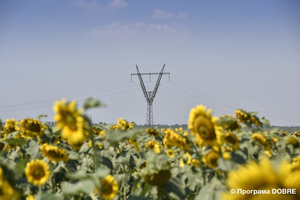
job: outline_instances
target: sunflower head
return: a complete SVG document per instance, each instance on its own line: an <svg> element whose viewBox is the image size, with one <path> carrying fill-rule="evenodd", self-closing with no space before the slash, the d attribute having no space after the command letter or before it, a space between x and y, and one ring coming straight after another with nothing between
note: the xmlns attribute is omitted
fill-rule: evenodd
<svg viewBox="0 0 300 200"><path fill-rule="evenodd" d="M46 143L40 147L40 149L43 155L44 156L48 158L52 161L58 162L59 161L65 161L65 162L69 160L69 159L66 153L65 154L65 149L60 149L56 146L50 145Z"/></svg>
<svg viewBox="0 0 300 200"><path fill-rule="evenodd" d="M0 169L0 199L9 200L15 200L19 199L19 197L17 193L11 185L7 180L5 176L5 174L1 166Z"/></svg>
<svg viewBox="0 0 300 200"><path fill-rule="evenodd" d="M191 163L191 156L188 152L186 153L180 158L180 163L178 164L182 167L184 167L186 165Z"/></svg>
<svg viewBox="0 0 300 200"><path fill-rule="evenodd" d="M219 153L214 150L211 150L210 152L205 155L204 156L202 159L202 161L208 165L208 166L212 168L216 168L218 165L218 160L220 157Z"/></svg>
<svg viewBox="0 0 300 200"><path fill-rule="evenodd" d="M229 172L226 182L228 188L233 188L236 192L238 189L247 190L267 190L272 191L272 189L282 189L293 188L300 189L300 172L292 173L288 170L286 161L281 162L280 167L276 168L274 167L268 158L264 158L258 163L253 161L245 165L238 166L238 169ZM280 194L261 194L256 196L255 195L256 199L253 194L243 194L239 193L232 194L228 193L224 193L221 199L236 200L254 199L262 200L271 198L276 200L285 199L294 200L299 199L299 194L294 195Z"/></svg>
<svg viewBox="0 0 300 200"><path fill-rule="evenodd" d="M141 173L141 176L143 180L147 183L151 185L158 186L163 186L168 182L171 177L171 174L170 169L157 169L153 170L143 169Z"/></svg>
<svg viewBox="0 0 300 200"><path fill-rule="evenodd" d="M112 126L112 129L117 129L122 130L133 129L133 123L129 123L128 121L124 120L122 119L124 118L119 118L118 121L118 123Z"/></svg>
<svg viewBox="0 0 300 200"><path fill-rule="evenodd" d="M61 134L62 139L63 139L67 140L70 145L73 146L80 146L83 142L86 139L87 135L84 128L85 122L81 114L82 111L77 109L77 105L76 101L68 102L67 103L65 99L60 100L62 101L57 101L54 106L53 109L56 114L55 113L54 119L56 122L56 126L58 129L62 131Z"/></svg>
<svg viewBox="0 0 300 200"><path fill-rule="evenodd" d="M110 200L114 198L117 194L119 189L119 185L116 180L112 175L109 175L102 179L101 184L101 194L103 199L107 199Z"/></svg>
<svg viewBox="0 0 300 200"><path fill-rule="evenodd" d="M248 113L245 111L241 109L239 109L235 111L235 112L236 117L241 121L239 122L245 123L248 119L249 121L249 117L250 117Z"/></svg>
<svg viewBox="0 0 300 200"><path fill-rule="evenodd" d="M166 153L170 158L174 158L174 151L171 149L167 149Z"/></svg>
<svg viewBox="0 0 300 200"><path fill-rule="evenodd" d="M19 130L19 127L17 125L17 121L16 121L12 118L13 119L8 119L5 121L4 130L5 130L10 133L14 132L15 131Z"/></svg>
<svg viewBox="0 0 300 200"><path fill-rule="evenodd" d="M48 179L50 176L51 172L50 172L48 164L42 160L32 160L32 161L27 163L25 170L25 174L27 178L28 182L32 183L37 186L45 184L45 183Z"/></svg>
<svg viewBox="0 0 300 200"><path fill-rule="evenodd" d="M271 146L269 142L266 137L259 133L256 133L252 134L252 139L255 143L256 142L261 145L267 150L269 150L267 151L271 150Z"/></svg>
<svg viewBox="0 0 300 200"><path fill-rule="evenodd" d="M235 150L238 150L239 148L239 141L237 137L231 132L227 132L226 134L222 135L223 140L224 142Z"/></svg>
<svg viewBox="0 0 300 200"><path fill-rule="evenodd" d="M212 117L211 113L211 109L206 109L206 107L202 105L197 105L196 107L191 109L189 117L188 127L195 136L197 145L201 146L208 145L212 146L221 144L221 135L220 128L217 124L218 117Z"/></svg>
<svg viewBox="0 0 300 200"><path fill-rule="evenodd" d="M291 136L286 139L286 143L287 145L291 145L295 148L298 148L299 147L299 143L298 139L294 138L296 137Z"/></svg>
<svg viewBox="0 0 300 200"><path fill-rule="evenodd" d="M36 136L42 136L44 132L45 126L39 121L35 119L27 118L29 119L23 119L20 121L21 131L22 136L26 137L27 138L31 138L31 139L35 137Z"/></svg>
<svg viewBox="0 0 300 200"><path fill-rule="evenodd" d="M151 128L149 128L144 131L150 135L148 136L152 136L157 137L160 135L159 131L155 130L157 129Z"/></svg>

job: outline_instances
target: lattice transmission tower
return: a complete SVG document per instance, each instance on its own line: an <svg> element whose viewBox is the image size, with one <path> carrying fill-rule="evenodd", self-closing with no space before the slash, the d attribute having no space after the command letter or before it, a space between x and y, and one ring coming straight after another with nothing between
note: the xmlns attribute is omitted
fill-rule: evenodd
<svg viewBox="0 0 300 200"><path fill-rule="evenodd" d="M168 72L164 72L165 64L164 64L160 72L158 73L140 73L140 72L137 65L136 66L137 73L132 73L131 76L131 82L132 80L132 76L134 75L138 75L140 83L141 86L145 97L147 102L147 109L146 124L151 127L153 124L153 101L156 95L162 76L162 75L167 74L169 75L169 80L170 78L170 73ZM154 87L153 91L147 91L143 80L142 75L149 75L151 81L151 75L158 75L158 79L157 79L155 87Z"/></svg>

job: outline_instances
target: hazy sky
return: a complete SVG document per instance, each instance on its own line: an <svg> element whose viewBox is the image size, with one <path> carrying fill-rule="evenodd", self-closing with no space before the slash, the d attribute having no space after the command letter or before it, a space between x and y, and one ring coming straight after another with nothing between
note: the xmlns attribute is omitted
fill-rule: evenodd
<svg viewBox="0 0 300 200"><path fill-rule="evenodd" d="M190 110L198 104L202 104L212 109L215 116L234 113L235 109L242 108L248 111L258 111L260 117L265 116L274 125L300 125L300 0L138 0L0 0L0 83L1 87L0 108L0 118L4 121L8 118L19 120L28 117L35 118L41 113L49 116L43 120L52 121L54 114L52 108L55 101L65 97L69 100L77 100L79 108L86 97L94 97L106 103L108 107L91 110L87 113L92 116L94 122L116 123L118 118L122 117L127 120L142 124L146 123L146 111L147 105L137 76L130 78L130 73L136 73L135 64L139 67L141 72L159 72L165 63L165 72L170 72L171 76L163 76L159 89L153 104L154 124L187 124ZM153 90L157 76L143 76L148 91Z"/></svg>

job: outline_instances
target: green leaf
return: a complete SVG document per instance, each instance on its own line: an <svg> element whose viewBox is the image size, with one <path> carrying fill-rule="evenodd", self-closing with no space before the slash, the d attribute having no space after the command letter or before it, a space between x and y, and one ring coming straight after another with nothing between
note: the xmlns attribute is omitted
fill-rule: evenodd
<svg viewBox="0 0 300 200"><path fill-rule="evenodd" d="M125 139L134 137L134 136L142 133L142 131L140 130L129 130L125 131L119 130L114 130L106 134L106 137L110 142L115 143L119 142Z"/></svg>
<svg viewBox="0 0 300 200"><path fill-rule="evenodd" d="M260 119L260 121L264 126L269 127L270 127L270 123L269 120L263 117Z"/></svg>
<svg viewBox="0 0 300 200"><path fill-rule="evenodd" d="M9 138L5 140L6 143L12 145L25 145L26 143L26 141L22 138Z"/></svg>
<svg viewBox="0 0 300 200"><path fill-rule="evenodd" d="M89 180L82 180L74 184L66 183L68 182L63 182L61 186L62 186L62 188L63 194L68 195L74 194L82 192L87 194L91 192L92 192L95 187L94 183L93 181L88 179Z"/></svg>
<svg viewBox="0 0 300 200"><path fill-rule="evenodd" d="M38 115L37 119L38 117L38 120L42 120L41 119L49 116L46 115Z"/></svg>
<svg viewBox="0 0 300 200"><path fill-rule="evenodd" d="M89 97L89 98L85 100L84 105L84 109L86 110L91 108L100 107L105 107L105 104L104 104L100 101L91 97Z"/></svg>
<svg viewBox="0 0 300 200"><path fill-rule="evenodd" d="M195 198L195 200L201 200L205 199L206 200L219 200L218 196L222 189L225 189L225 187L217 178L213 178L209 184L207 184L203 187L202 188L198 194Z"/></svg>
<svg viewBox="0 0 300 200"><path fill-rule="evenodd" d="M82 180L80 179L85 179L90 177L90 174L85 174L87 173L83 170L79 170L74 173L67 173L67 174L66 176L71 179Z"/></svg>
<svg viewBox="0 0 300 200"><path fill-rule="evenodd" d="M45 200L43 199L52 200L63 200L63 199L62 195L57 194L43 193L42 193L40 197L40 200Z"/></svg>

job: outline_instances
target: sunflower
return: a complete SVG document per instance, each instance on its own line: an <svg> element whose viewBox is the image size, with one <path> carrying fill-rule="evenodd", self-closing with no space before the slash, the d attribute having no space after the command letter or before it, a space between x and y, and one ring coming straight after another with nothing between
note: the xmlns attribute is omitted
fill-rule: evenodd
<svg viewBox="0 0 300 200"><path fill-rule="evenodd" d="M167 149L166 153L170 158L174 158L174 151L171 149Z"/></svg>
<svg viewBox="0 0 300 200"><path fill-rule="evenodd" d="M18 127L17 125L17 121L14 120L14 118L10 119L7 119L5 122L4 128L7 132L11 133L20 129Z"/></svg>
<svg viewBox="0 0 300 200"><path fill-rule="evenodd" d="M56 122L56 127L63 132L61 132L61 138L67 140L70 145L73 146L80 146L86 138L85 130L84 129L85 122L81 114L82 111L77 109L77 105L76 101L73 101L68 103L67 104L65 99L60 100L62 101L57 101L54 106L53 109L56 114L55 113L54 119Z"/></svg>
<svg viewBox="0 0 300 200"><path fill-rule="evenodd" d="M186 164L190 164L191 162L191 156L188 152L184 154L180 159L180 164L179 162L180 167L184 167Z"/></svg>
<svg viewBox="0 0 300 200"><path fill-rule="evenodd" d="M185 151L189 151L190 149L189 145L186 139L182 136L175 132L173 129L169 128L166 130L162 130L165 134L163 141L165 148L169 149L173 146L176 146Z"/></svg>
<svg viewBox="0 0 300 200"><path fill-rule="evenodd" d="M158 186L162 187L163 186L169 181L171 177L171 173L170 169L166 168L157 169L153 169L151 170L146 168L141 171L141 176L144 181L149 184L154 186Z"/></svg>
<svg viewBox="0 0 300 200"><path fill-rule="evenodd" d="M197 167L198 165L199 167L201 163L200 163L199 159L193 158L190 163L191 165Z"/></svg>
<svg viewBox="0 0 300 200"><path fill-rule="evenodd" d="M288 145L292 145L294 149L295 148L298 148L299 146L299 142L295 137L291 136L286 139L286 144Z"/></svg>
<svg viewBox="0 0 300 200"><path fill-rule="evenodd" d="M250 117L247 112L241 109L239 109L235 111L236 118L237 117L240 121L240 122L244 123L249 120L249 116Z"/></svg>
<svg viewBox="0 0 300 200"><path fill-rule="evenodd" d="M22 119L20 122L21 130L21 134L23 137L32 139L36 136L43 136L44 131L45 127L45 126L41 124L41 122L35 119L27 118L29 119Z"/></svg>
<svg viewBox="0 0 300 200"><path fill-rule="evenodd" d="M52 161L58 162L59 161L65 161L65 162L69 160L69 159L66 153L65 154L65 149L59 149L58 147L44 143L40 148L41 151L43 155L44 156L48 158Z"/></svg>
<svg viewBox="0 0 300 200"><path fill-rule="evenodd" d="M221 142L221 127L217 126L218 121L217 123L218 118L216 117L212 117L211 114L211 109L206 110L206 107L202 105L197 105L196 107L191 109L189 117L188 127L195 136L196 138L196 144L200 146L204 146L206 145L210 146L219 145Z"/></svg>
<svg viewBox="0 0 300 200"><path fill-rule="evenodd" d="M128 121L122 119L124 118L119 118L118 121L118 123L112 126L113 131L115 129L125 130L129 129L133 129L133 124L128 122Z"/></svg>
<svg viewBox="0 0 300 200"><path fill-rule="evenodd" d="M217 162L220 157L219 153L214 150L211 150L211 151L202 157L202 161L208 165L208 166L212 168L216 168L218 166L218 162Z"/></svg>
<svg viewBox="0 0 300 200"><path fill-rule="evenodd" d="M47 181L49 177L51 172L50 172L48 164L42 160L32 160L32 161L27 163L25 170L25 174L27 178L28 182L32 183L37 186L42 185Z"/></svg>
<svg viewBox="0 0 300 200"><path fill-rule="evenodd" d="M228 188L234 189L235 193L234 194L226 193L222 194L221 199L227 200L249 200L247 199L263 200L273 198L271 199L278 200L283 199L294 200L299 199L299 194L295 195L285 194L272 194L272 189L283 189L294 188L299 189L300 184L300 173L298 172L293 174L286 168L287 162L283 161L278 169L274 168L271 163L266 157L259 164L253 161L245 165L241 166L236 170L229 172L228 176L226 181ZM238 192L238 189L244 190L251 191L257 190L270 191L270 194L261 194L257 195L249 194L243 194L240 192Z"/></svg>
<svg viewBox="0 0 300 200"><path fill-rule="evenodd" d="M226 134L222 135L223 141L228 145L234 149L232 150L238 150L239 148L239 141L237 137L231 132L227 132Z"/></svg>
<svg viewBox="0 0 300 200"><path fill-rule="evenodd" d="M144 131L150 135L148 136L152 136L157 137L160 135L159 131L155 130L157 129L151 128L149 128Z"/></svg>
<svg viewBox="0 0 300 200"><path fill-rule="evenodd" d="M15 200L19 199L17 192L14 189L11 185L6 179L4 175L4 172L2 168L0 166L0 199L3 200Z"/></svg>
<svg viewBox="0 0 300 200"><path fill-rule="evenodd" d="M112 175L109 175L102 179L101 184L101 192L102 198L111 200L112 199L117 195L119 189L119 185L115 179Z"/></svg>
<svg viewBox="0 0 300 200"><path fill-rule="evenodd" d="M146 143L146 148L147 146L148 150L155 150L153 151L157 154L161 153L160 147L162 147L162 146L159 142L155 141L149 141Z"/></svg>
<svg viewBox="0 0 300 200"><path fill-rule="evenodd" d="M30 194L28 194L28 197L27 195L26 200L35 200L34 196Z"/></svg>
<svg viewBox="0 0 300 200"><path fill-rule="evenodd" d="M253 141L258 143L264 147L265 149L269 151L270 149L271 151L271 147L270 144L267 139L266 137L259 133L255 133L253 134L252 135L252 139Z"/></svg>

